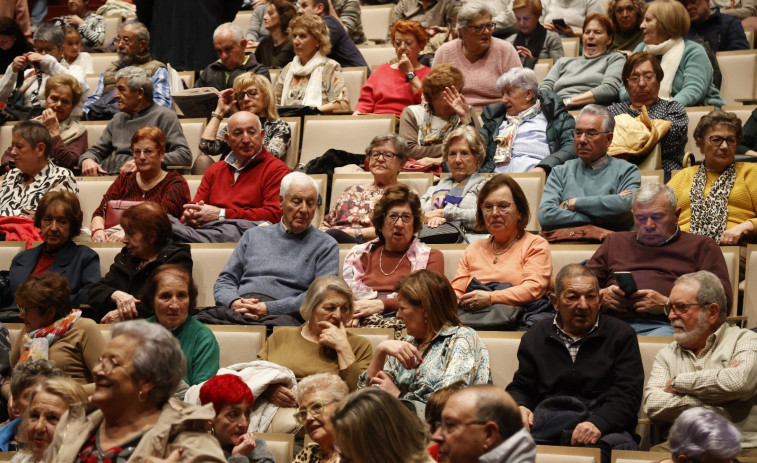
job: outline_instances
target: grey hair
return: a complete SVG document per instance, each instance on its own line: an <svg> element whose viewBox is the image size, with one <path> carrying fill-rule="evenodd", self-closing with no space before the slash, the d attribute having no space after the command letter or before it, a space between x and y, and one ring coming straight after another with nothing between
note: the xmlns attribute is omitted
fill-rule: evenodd
<svg viewBox="0 0 757 463"><path fill-rule="evenodd" d="M334 402L340 401L349 394L349 389L347 384L337 375L330 373L320 373L305 377L299 383L296 391L297 401L300 405L304 396L310 393L317 392L322 398L326 398Z"/></svg>
<svg viewBox="0 0 757 463"><path fill-rule="evenodd" d="M485 141L479 131L471 126L464 125L455 129L444 138L442 148L443 160L447 162L449 155L449 147L456 139L461 138L465 139L469 146L471 152L478 165L483 164L486 154L486 146Z"/></svg>
<svg viewBox="0 0 757 463"><path fill-rule="evenodd" d="M12 397L17 398L22 394L24 390L46 379L56 377L67 377L68 375L62 370L56 367L53 360L39 359L37 360L29 360L19 363L14 367L10 376L10 389Z"/></svg>
<svg viewBox="0 0 757 463"><path fill-rule="evenodd" d="M478 422L487 422L491 421L497 424L500 436L502 440L506 440L523 428L522 422L518 408L514 407L503 400L503 391L492 385L486 385L478 384L462 390L460 393L470 392L475 394L476 400L476 418Z"/></svg>
<svg viewBox="0 0 757 463"><path fill-rule="evenodd" d="M290 187L294 184L312 186L317 194L318 188L314 179L303 172L295 171L284 176L280 183L280 195L283 199L287 197Z"/></svg>
<svg viewBox="0 0 757 463"><path fill-rule="evenodd" d="M403 163L407 161L409 153L409 149L407 144L404 139L395 133L386 133L388 134L378 135L372 139L365 151L366 155L370 155L374 147L385 142L391 142L393 145L395 150L395 154Z"/></svg>
<svg viewBox="0 0 757 463"><path fill-rule="evenodd" d="M533 90L535 100L537 96L538 82L534 70L524 67L516 67L510 69L499 77L496 83L496 87L500 93L503 93L506 86L515 87L519 88L525 92L529 89Z"/></svg>
<svg viewBox="0 0 757 463"><path fill-rule="evenodd" d="M352 290L340 276L332 275L324 275L317 278L312 282L307 291L300 309L300 314L305 321L309 320L313 311L324 299L328 291L334 292L346 298L350 317L351 318L354 311L354 300Z"/></svg>
<svg viewBox="0 0 757 463"><path fill-rule="evenodd" d="M240 44L244 39L244 33L240 27L230 22L219 25L214 31L213 36L214 41L218 37L227 34L231 35L232 39L236 44Z"/></svg>
<svg viewBox="0 0 757 463"><path fill-rule="evenodd" d="M171 397L186 373L186 361L178 339L160 324L147 322L146 320L131 320L115 324L112 329L112 339L122 335L138 341L139 348L133 359L133 366L132 379L135 383L145 380L153 383L153 387L149 393L147 399L153 402L157 407L161 407Z"/></svg>
<svg viewBox="0 0 757 463"><path fill-rule="evenodd" d="M675 280L674 285L682 284L687 285L697 285L697 304L703 307L711 303L718 303L719 311L719 319L721 322L725 321L729 307L727 307L727 298L721 280L714 274L706 270L701 270L696 272L685 274L679 277Z"/></svg>
<svg viewBox="0 0 757 463"><path fill-rule="evenodd" d="M594 104L587 105L581 110L576 118L576 123L585 113L588 114L602 116L603 119L601 127L602 131L607 132L613 132L615 125L615 121L614 117L610 111L605 107L600 105Z"/></svg>
<svg viewBox="0 0 757 463"><path fill-rule="evenodd" d="M704 461L706 457L721 461L726 461L736 458L741 450L740 442L742 437L738 428L725 417L718 409L708 406L689 408L682 412L675 421L670 431L669 440L671 451L674 456L683 455L692 460Z"/></svg>
<svg viewBox="0 0 757 463"><path fill-rule="evenodd" d="M48 41L54 43L59 50L61 48L65 40L65 33L61 27L48 23L41 23L38 27L33 36L33 40Z"/></svg>
<svg viewBox="0 0 757 463"><path fill-rule="evenodd" d="M495 16L495 12L489 4L479 0L472 0L464 3L460 8L457 18L457 26L458 34L462 34L462 31L470 25L470 22L482 15L487 14L492 18Z"/></svg>
<svg viewBox="0 0 757 463"><path fill-rule="evenodd" d="M122 26L119 31L127 27L134 29L135 36L138 41L145 41L149 46L150 40L150 36L149 29L142 23L138 21L132 21L130 22L125 22Z"/></svg>
<svg viewBox="0 0 757 463"><path fill-rule="evenodd" d="M646 205L656 200L660 194L665 194L670 208L674 212L677 208L677 199L671 187L664 184L658 183L643 183L636 191L633 196L632 204L635 206L638 205Z"/></svg>
<svg viewBox="0 0 757 463"><path fill-rule="evenodd" d="M596 289L599 290L599 286L598 281L594 273L583 265L577 263L573 263L564 266L557 274L555 278L555 294L559 297L562 292L565 278L589 277L593 279Z"/></svg>
<svg viewBox="0 0 757 463"><path fill-rule="evenodd" d="M125 78L127 87L134 92L135 92L143 88L145 100L150 102L153 100L154 90L153 82L152 78L148 76L145 70L136 66L129 66L119 70L116 74L116 81Z"/></svg>

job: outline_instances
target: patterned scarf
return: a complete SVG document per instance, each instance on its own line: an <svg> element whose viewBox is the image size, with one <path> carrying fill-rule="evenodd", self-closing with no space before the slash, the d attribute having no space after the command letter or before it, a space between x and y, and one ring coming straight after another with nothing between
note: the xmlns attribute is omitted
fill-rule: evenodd
<svg viewBox="0 0 757 463"><path fill-rule="evenodd" d="M691 217L690 233L709 236L719 242L727 223L728 211L728 199L736 178L736 167L734 162L728 166L713 184L706 198L703 197L707 178L704 162L695 173L690 191Z"/></svg>
<svg viewBox="0 0 757 463"><path fill-rule="evenodd" d="M494 160L495 164L506 164L511 161L513 145L519 126L528 120L538 115L541 111L541 105L538 99L534 105L515 116L506 115L506 118L500 126L495 140L497 144Z"/></svg>
<svg viewBox="0 0 757 463"><path fill-rule="evenodd" d="M431 122L433 116L429 110L428 106L424 102L424 120L420 127L418 140L421 146L425 146L437 144L446 138L447 134L458 127L460 124L460 118L455 112L448 118L446 124L437 130L433 130Z"/></svg>
<svg viewBox="0 0 757 463"><path fill-rule="evenodd" d="M81 310L75 309L67 316L56 321L52 324L24 334L24 345L25 349L17 362L20 363L28 359L34 360L43 359L48 359L48 354L50 346L65 335L71 329L75 323L81 316Z"/></svg>

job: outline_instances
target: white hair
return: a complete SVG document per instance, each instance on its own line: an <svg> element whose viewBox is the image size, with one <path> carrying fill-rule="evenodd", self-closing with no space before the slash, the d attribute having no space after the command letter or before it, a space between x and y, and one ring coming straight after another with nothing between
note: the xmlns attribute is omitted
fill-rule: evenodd
<svg viewBox="0 0 757 463"><path fill-rule="evenodd" d="M312 186L316 193L318 192L317 184L313 178L302 172L296 171L288 174L283 178L280 184L280 196L286 199L290 187L294 184L303 185L307 185Z"/></svg>
<svg viewBox="0 0 757 463"><path fill-rule="evenodd" d="M228 34L232 37L232 39L236 44L240 44L244 39L244 33L240 27L230 22L219 25L214 31L213 36L214 41L218 37L223 35Z"/></svg>

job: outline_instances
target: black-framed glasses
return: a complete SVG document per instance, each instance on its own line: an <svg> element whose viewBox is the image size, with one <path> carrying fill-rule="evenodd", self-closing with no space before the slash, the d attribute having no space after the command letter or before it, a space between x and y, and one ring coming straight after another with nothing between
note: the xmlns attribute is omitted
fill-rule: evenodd
<svg viewBox="0 0 757 463"><path fill-rule="evenodd" d="M324 413L326 406L332 402L328 402L321 400L319 400L314 402L306 408L301 408L296 411L293 415L295 419L299 424L304 425L308 414L314 417L319 417Z"/></svg>
<svg viewBox="0 0 757 463"><path fill-rule="evenodd" d="M689 308L695 306L702 306L698 303L673 303L667 302L663 307L663 312L667 317L673 311L678 317L688 312Z"/></svg>
<svg viewBox="0 0 757 463"><path fill-rule="evenodd" d="M412 214L407 213L399 214L393 213L389 213L386 217L386 221L390 223L395 223L401 219L403 223L409 223L413 222L414 218Z"/></svg>
<svg viewBox="0 0 757 463"><path fill-rule="evenodd" d="M369 156L372 159L376 160L382 157L387 161L390 161L396 157L396 154L391 152L376 151L372 151Z"/></svg>
<svg viewBox="0 0 757 463"><path fill-rule="evenodd" d="M729 147L733 147L737 145L738 141L733 137L708 136L707 139L711 146L720 147L724 141Z"/></svg>
<svg viewBox="0 0 757 463"><path fill-rule="evenodd" d="M599 131L591 129L586 131L578 129L573 130L574 138L580 138L581 136L585 136L591 140L595 139L603 134L611 133L609 132Z"/></svg>
<svg viewBox="0 0 757 463"><path fill-rule="evenodd" d="M260 92L256 89L252 89L252 90L241 91L235 94L235 96L236 100L241 101L245 96L249 98L250 99L254 99L258 96Z"/></svg>
<svg viewBox="0 0 757 463"><path fill-rule="evenodd" d="M471 30L478 34L480 34L486 31L490 32L494 30L496 25L494 24L496 23L487 23L489 24L484 24L475 26L471 25L468 26L467 29Z"/></svg>

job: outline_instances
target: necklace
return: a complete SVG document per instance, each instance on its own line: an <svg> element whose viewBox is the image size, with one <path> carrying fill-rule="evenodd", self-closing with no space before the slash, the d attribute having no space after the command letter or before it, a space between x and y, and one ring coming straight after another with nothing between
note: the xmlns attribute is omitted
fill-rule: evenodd
<svg viewBox="0 0 757 463"><path fill-rule="evenodd" d="M382 247L380 253L380 259L379 264L381 273L386 276L390 276L391 275L395 272L406 255L407 251L403 254L395 267L392 271L388 273L383 270L382 261L384 247Z"/></svg>
<svg viewBox="0 0 757 463"><path fill-rule="evenodd" d="M491 241L491 245L492 251L495 256L494 261L493 259L493 264L496 264L498 261L498 257L506 252L518 241L521 236L519 233L513 240L510 244L505 247L502 251L498 252L495 248L495 239L492 235Z"/></svg>

